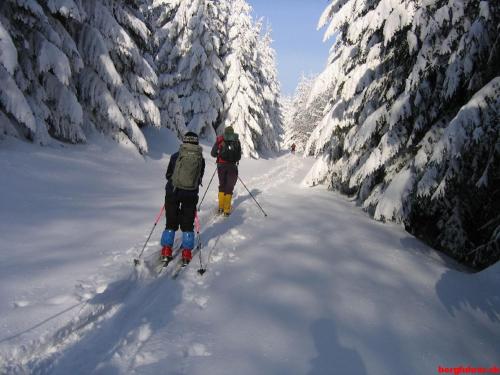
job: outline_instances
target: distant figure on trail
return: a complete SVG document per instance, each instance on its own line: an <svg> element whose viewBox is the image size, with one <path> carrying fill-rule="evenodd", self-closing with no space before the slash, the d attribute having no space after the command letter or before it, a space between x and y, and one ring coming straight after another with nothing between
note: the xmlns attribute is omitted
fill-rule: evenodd
<svg viewBox="0 0 500 375"><path fill-rule="evenodd" d="M241 146L238 135L234 131L233 127L230 126L225 129L223 135L217 137L216 141L211 150L211 156L216 158L217 167L219 182L219 191L218 195L219 203L219 214L223 214L228 217L231 213L231 204L234 187L238 178L238 163L241 158Z"/></svg>
<svg viewBox="0 0 500 375"><path fill-rule="evenodd" d="M192 258L192 250L194 246L194 223L196 211L196 207L199 197L199 186L201 185L205 168L205 163L197 134L193 132L187 132L183 138L183 142L180 146L179 151L173 154L170 159L166 174L167 181L165 199L166 228L162 234L161 243L162 247L161 256L161 260L165 262L171 261L173 257L173 247L175 232L180 228L182 232L182 261L184 265L188 264Z"/></svg>
<svg viewBox="0 0 500 375"><path fill-rule="evenodd" d="M291 150L292 154L294 154L296 149L296 145L294 142L291 146Z"/></svg>

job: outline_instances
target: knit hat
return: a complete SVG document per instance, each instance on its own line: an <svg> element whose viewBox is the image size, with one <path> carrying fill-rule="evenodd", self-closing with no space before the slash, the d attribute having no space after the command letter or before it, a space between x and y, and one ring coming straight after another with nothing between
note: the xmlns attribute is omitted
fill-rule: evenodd
<svg viewBox="0 0 500 375"><path fill-rule="evenodd" d="M226 135L230 135L234 134L234 130L232 126L229 126L224 129L224 134Z"/></svg>
<svg viewBox="0 0 500 375"><path fill-rule="evenodd" d="M183 143L186 143L198 145L199 143L199 139L197 134L193 132L188 132L184 135L183 139Z"/></svg>

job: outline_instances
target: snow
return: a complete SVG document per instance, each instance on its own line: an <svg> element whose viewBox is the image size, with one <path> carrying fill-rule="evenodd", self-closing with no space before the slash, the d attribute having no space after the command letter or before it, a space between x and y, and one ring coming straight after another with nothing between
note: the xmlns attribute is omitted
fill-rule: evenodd
<svg viewBox="0 0 500 375"><path fill-rule="evenodd" d="M40 51L38 57L38 67L40 72L47 72L50 70L52 70L61 83L68 87L71 76L71 69L70 64L66 55L53 44L46 40L41 41Z"/></svg>
<svg viewBox="0 0 500 375"><path fill-rule="evenodd" d="M70 17L80 22L82 18L79 11L78 7L73 0L48 0L47 5L51 12L60 14L64 17L68 18Z"/></svg>
<svg viewBox="0 0 500 375"><path fill-rule="evenodd" d="M163 199L164 175L170 154L178 149L175 136L166 129L146 129L150 155L142 157L130 143L116 143L95 133L86 145L67 147L56 142L44 148L8 137L0 150L0 168L9 178L2 180L0 193L0 373L75 374L332 374L433 374L439 366L470 364L488 366L498 361L500 326L499 264L477 274L464 273L453 261L422 244L399 226L373 221L349 200L320 188L305 188L299 185L314 160L285 154L275 159L242 160L239 175L269 215L266 219L241 184L236 187L233 215L226 219L212 217L216 204L217 183L213 183L200 211L203 264L208 268L204 276L197 275L198 258L174 281L167 271L160 277L154 277L145 265L134 270L132 259L144 244ZM409 171L403 170L382 196L388 201L390 191L400 196L411 176ZM145 251L145 262L151 262L159 248L162 220ZM203 145L208 164L203 182L205 189L216 166L208 155L210 145Z"/></svg>
<svg viewBox="0 0 500 375"><path fill-rule="evenodd" d="M4 27L0 21L0 64L3 65L6 70L12 75L14 75L14 71L17 65L18 58L17 51L13 42L8 32Z"/></svg>
<svg viewBox="0 0 500 375"><path fill-rule="evenodd" d="M480 16L482 16L485 20L489 20L490 18L490 10L488 1L481 1L479 4L480 12Z"/></svg>
<svg viewBox="0 0 500 375"><path fill-rule="evenodd" d="M14 126L11 122L9 118L1 111L0 112L0 140L4 138L5 135L11 136L15 136L14 137L19 135L16 130Z"/></svg>
<svg viewBox="0 0 500 375"><path fill-rule="evenodd" d="M36 133L36 128L35 119L26 99L14 80L2 65L0 68L0 81L3 83L0 86L0 102L5 108L7 112L11 114L32 133Z"/></svg>
<svg viewBox="0 0 500 375"><path fill-rule="evenodd" d="M353 130L349 132L345 142L346 148L349 152L360 150L370 139L373 135L377 129L378 123L384 120L387 115L385 104L376 110L368 116L359 129L357 128L352 128Z"/></svg>
<svg viewBox="0 0 500 375"><path fill-rule="evenodd" d="M158 128L161 126L161 115L158 108L153 101L144 95L140 95L139 98L140 104L143 111L148 120L148 124L154 126Z"/></svg>
<svg viewBox="0 0 500 375"><path fill-rule="evenodd" d="M387 188L382 194L378 201L377 207L375 211L374 218L378 220L389 220L397 222L401 222L406 215L404 213L404 203L411 192L415 180L415 176L410 169L406 169L399 172L393 179Z"/></svg>
<svg viewBox="0 0 500 375"><path fill-rule="evenodd" d="M395 125L409 117L411 114L411 110L412 106L411 102L411 98L409 94L406 93L401 95L394 103L391 108L389 122L391 130Z"/></svg>
<svg viewBox="0 0 500 375"><path fill-rule="evenodd" d="M50 73L46 75L46 83L45 85L48 99L54 102L56 110L52 114L52 130L56 135L73 142L81 142L86 140L85 136L81 127L83 123L83 111L74 93L61 83Z"/></svg>
<svg viewBox="0 0 500 375"><path fill-rule="evenodd" d="M327 177L329 173L329 168L331 163L327 155L323 155L317 159L312 167L300 185L304 187L308 187L315 186L327 182Z"/></svg>
<svg viewBox="0 0 500 375"><path fill-rule="evenodd" d="M322 93L326 91L331 84L333 80L333 78L337 72L338 67L334 64L329 64L322 73L319 74L315 81L311 90L310 97L309 95L308 105L318 96Z"/></svg>
<svg viewBox="0 0 500 375"><path fill-rule="evenodd" d="M500 92L500 77L496 77L489 82L482 88L461 108L453 119L446 128L443 135L440 140L436 145L432 157L432 161L441 162L445 154L454 158L459 157L469 134L479 135L477 127L488 123L487 119L483 119L481 115L485 107L497 105L500 101L498 95ZM471 129L475 130L472 133Z"/></svg>
<svg viewBox="0 0 500 375"><path fill-rule="evenodd" d="M92 27L84 25L81 33L78 45L80 51L83 51L82 55L87 65L94 68L102 79L111 85L116 86L122 85L122 80L113 63L109 55L109 52L105 42L98 30Z"/></svg>
<svg viewBox="0 0 500 375"><path fill-rule="evenodd" d="M123 115L113 97L107 88L105 84L93 70L86 68L84 68L81 73L80 77L81 93L82 98L93 108L98 109L105 117L109 121L110 125L105 124L99 124L102 126L112 126L119 129L124 129L126 126L126 122Z"/></svg>
<svg viewBox="0 0 500 375"><path fill-rule="evenodd" d="M47 21L47 17L44 13L43 8L34 0L13 0L13 2L17 4L21 7L27 10L37 17L38 18L43 21Z"/></svg>
<svg viewBox="0 0 500 375"><path fill-rule="evenodd" d="M418 40L416 36L413 32L409 30L407 33L407 40L409 52L411 54L416 53L414 52L418 51Z"/></svg>
<svg viewBox="0 0 500 375"><path fill-rule="evenodd" d="M145 44L147 44L151 35L151 32L143 21L138 18L127 9L119 7L115 9L117 13L116 16L120 23L124 23L128 25L132 29L136 35L140 37Z"/></svg>

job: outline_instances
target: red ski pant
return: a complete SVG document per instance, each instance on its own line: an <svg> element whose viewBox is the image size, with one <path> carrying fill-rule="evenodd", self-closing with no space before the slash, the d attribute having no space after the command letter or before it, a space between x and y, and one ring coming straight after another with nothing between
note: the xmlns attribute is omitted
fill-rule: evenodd
<svg viewBox="0 0 500 375"><path fill-rule="evenodd" d="M217 169L218 167L219 188L219 192L222 192L226 194L233 194L234 188L238 178L238 168L236 164L230 163L219 163Z"/></svg>

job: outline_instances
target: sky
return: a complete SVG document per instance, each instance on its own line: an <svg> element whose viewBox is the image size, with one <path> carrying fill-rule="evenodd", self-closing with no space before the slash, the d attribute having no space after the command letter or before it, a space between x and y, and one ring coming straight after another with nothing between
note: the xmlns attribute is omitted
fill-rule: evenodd
<svg viewBox="0 0 500 375"><path fill-rule="evenodd" d="M247 0L252 7L254 17L264 17L266 22L272 27L273 46L277 53L278 71L283 95L292 95L303 72L307 75L322 72L327 62L328 52L333 41L323 42L324 29L317 31L318 20L329 2L328 0Z"/></svg>

